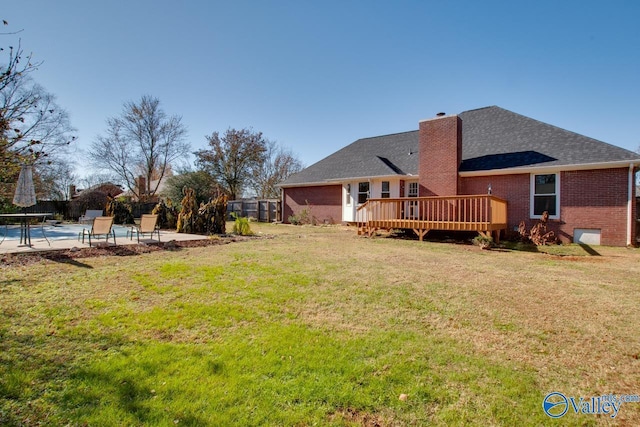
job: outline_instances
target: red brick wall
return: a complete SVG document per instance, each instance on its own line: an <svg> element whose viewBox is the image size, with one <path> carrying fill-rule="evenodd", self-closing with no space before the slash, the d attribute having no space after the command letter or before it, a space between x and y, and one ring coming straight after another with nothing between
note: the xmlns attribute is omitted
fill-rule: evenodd
<svg viewBox="0 0 640 427"><path fill-rule="evenodd" d="M298 214L309 205L311 210L311 215L320 223L340 223L342 219L342 185L327 185L325 186L317 186L290 188L284 188L283 222L288 223L289 216Z"/></svg>
<svg viewBox="0 0 640 427"><path fill-rule="evenodd" d="M445 116L419 122L419 196L454 195L458 194L458 170L461 160L462 122L458 116Z"/></svg>
<svg viewBox="0 0 640 427"><path fill-rule="evenodd" d="M626 245L627 241L628 185L628 168L583 171L570 171L561 173L561 219L559 229L561 237L572 239L574 228L601 228L601 244L621 246Z"/></svg>
<svg viewBox="0 0 640 427"><path fill-rule="evenodd" d="M491 184L492 194L503 199L507 200L507 213L508 229L512 230L519 225L520 221L524 220L528 223L534 224L529 220L530 212L530 175L528 174L501 175L478 177L465 177L460 179L461 194L474 195L487 194L489 184Z"/></svg>
<svg viewBox="0 0 640 427"><path fill-rule="evenodd" d="M628 168L560 172L560 220L549 220L549 229L555 231L563 242L572 242L574 228L593 228L601 230L601 245L625 246L627 241ZM508 226L511 231L524 219L529 229L538 220L530 219L530 174L518 174L516 175L501 175L482 177L465 177L460 180L461 194L486 194L489 183L491 183L493 195L508 200Z"/></svg>

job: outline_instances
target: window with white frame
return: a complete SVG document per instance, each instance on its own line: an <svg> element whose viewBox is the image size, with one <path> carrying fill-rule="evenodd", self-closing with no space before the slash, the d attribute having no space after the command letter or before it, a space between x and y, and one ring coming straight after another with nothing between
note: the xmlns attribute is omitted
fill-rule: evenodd
<svg viewBox="0 0 640 427"><path fill-rule="evenodd" d="M351 204L351 184L347 183L349 184L346 184L345 189L346 194L345 203L346 206L350 206Z"/></svg>
<svg viewBox="0 0 640 427"><path fill-rule="evenodd" d="M408 190L407 197L418 197L418 182L412 182L408 183Z"/></svg>
<svg viewBox="0 0 640 427"><path fill-rule="evenodd" d="M405 217L411 219L417 219L419 216L419 207L417 201L410 201L406 203ZM419 189L418 182L409 182L408 185L407 197L412 198L417 198Z"/></svg>
<svg viewBox="0 0 640 427"><path fill-rule="evenodd" d="M547 174L531 174L531 217L538 218L547 210L550 218L556 219L559 218L559 173L551 173Z"/></svg>
<svg viewBox="0 0 640 427"><path fill-rule="evenodd" d="M361 182L359 183L358 184L358 204L362 204L366 202L369 197L369 186L370 186L369 182Z"/></svg>
<svg viewBox="0 0 640 427"><path fill-rule="evenodd" d="M390 198L390 185L389 181L382 181L381 190L381 198Z"/></svg>

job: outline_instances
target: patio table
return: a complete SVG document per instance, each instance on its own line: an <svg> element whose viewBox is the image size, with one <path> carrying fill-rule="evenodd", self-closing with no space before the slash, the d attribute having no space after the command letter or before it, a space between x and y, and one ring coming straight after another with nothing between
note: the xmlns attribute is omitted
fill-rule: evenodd
<svg viewBox="0 0 640 427"><path fill-rule="evenodd" d="M0 218L16 219L19 220L20 226L20 245L32 247L31 241L30 226L29 219L40 219L43 221L48 217L53 216L53 213L16 213L14 214L0 214ZM43 228L43 235L48 242L49 242L44 232L44 226Z"/></svg>

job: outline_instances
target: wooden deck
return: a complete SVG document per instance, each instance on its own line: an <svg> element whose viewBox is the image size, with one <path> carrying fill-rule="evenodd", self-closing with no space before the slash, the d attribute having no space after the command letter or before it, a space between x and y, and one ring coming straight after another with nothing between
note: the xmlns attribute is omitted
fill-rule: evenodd
<svg viewBox="0 0 640 427"><path fill-rule="evenodd" d="M491 195L466 195L459 196L370 199L358 208L356 221L358 226L358 234L366 234L370 237L377 229L413 229L421 240L431 230L460 231L476 231L481 234L487 236L494 234L496 240L499 240L501 230L507 230L507 201Z"/></svg>

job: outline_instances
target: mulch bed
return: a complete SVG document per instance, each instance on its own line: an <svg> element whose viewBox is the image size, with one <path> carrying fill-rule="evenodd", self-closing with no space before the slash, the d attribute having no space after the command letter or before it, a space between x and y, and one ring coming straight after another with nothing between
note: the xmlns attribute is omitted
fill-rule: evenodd
<svg viewBox="0 0 640 427"><path fill-rule="evenodd" d="M251 237L222 235L211 238L204 238L200 240L157 242L141 244L114 246L108 246L104 244L98 246L87 248L76 248L61 250L42 251L36 252L6 254L0 255L0 268L8 266L24 266L34 264L46 260L57 262L74 262L72 260L92 257L115 256L129 256L153 252L182 250L184 248L201 247L226 244L264 237Z"/></svg>

